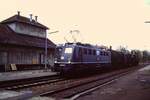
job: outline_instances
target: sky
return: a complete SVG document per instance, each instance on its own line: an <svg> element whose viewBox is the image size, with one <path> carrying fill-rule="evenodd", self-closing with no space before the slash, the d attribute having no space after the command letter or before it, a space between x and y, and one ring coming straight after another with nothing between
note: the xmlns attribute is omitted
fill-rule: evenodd
<svg viewBox="0 0 150 100"><path fill-rule="evenodd" d="M66 38L69 42L73 41L70 30L79 30L79 32L74 32L72 33L76 40L86 43L109 46L111 45L114 49L118 48L120 45L125 47L129 49L150 50L150 23L144 23L150 20L150 0L1 0L0 13L1 11L0 21L12 16L18 12L16 11L20 11L23 16L29 17L29 14L33 14L34 16L38 15L38 21L43 24L49 27L48 33L55 31L60 31L52 34L48 34L49 39L53 41L53 42L57 44L64 43Z"/></svg>

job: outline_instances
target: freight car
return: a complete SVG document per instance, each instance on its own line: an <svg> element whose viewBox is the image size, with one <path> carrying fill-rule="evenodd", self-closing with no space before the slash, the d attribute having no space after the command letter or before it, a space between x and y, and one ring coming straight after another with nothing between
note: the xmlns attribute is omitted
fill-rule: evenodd
<svg viewBox="0 0 150 100"><path fill-rule="evenodd" d="M57 72L66 73L73 72L77 72L82 70L86 70L106 68L110 68L120 66L128 66L135 65L133 62L135 58L136 57L128 53L125 53L127 54L121 52L115 51L104 47L94 46L89 44L75 43L67 43L64 45L62 45L57 48L56 57L53 70Z"/></svg>

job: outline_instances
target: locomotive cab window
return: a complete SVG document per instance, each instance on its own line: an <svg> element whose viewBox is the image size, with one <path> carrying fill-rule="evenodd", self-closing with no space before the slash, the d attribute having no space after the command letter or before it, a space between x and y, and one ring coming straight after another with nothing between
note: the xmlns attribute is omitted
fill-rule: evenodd
<svg viewBox="0 0 150 100"><path fill-rule="evenodd" d="M65 48L65 53L72 53L73 49L71 48Z"/></svg>

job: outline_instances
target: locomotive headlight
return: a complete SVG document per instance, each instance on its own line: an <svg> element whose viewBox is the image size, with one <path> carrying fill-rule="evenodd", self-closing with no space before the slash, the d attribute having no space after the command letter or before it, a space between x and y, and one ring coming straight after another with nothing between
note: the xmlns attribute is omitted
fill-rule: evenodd
<svg viewBox="0 0 150 100"><path fill-rule="evenodd" d="M69 65L71 62L71 58L69 58L68 61Z"/></svg>
<svg viewBox="0 0 150 100"><path fill-rule="evenodd" d="M69 59L68 63L71 64L71 61Z"/></svg>
<svg viewBox="0 0 150 100"><path fill-rule="evenodd" d="M54 61L54 63L57 63L57 58L55 58Z"/></svg>
<svg viewBox="0 0 150 100"><path fill-rule="evenodd" d="M57 63L56 59L54 62L55 63Z"/></svg>

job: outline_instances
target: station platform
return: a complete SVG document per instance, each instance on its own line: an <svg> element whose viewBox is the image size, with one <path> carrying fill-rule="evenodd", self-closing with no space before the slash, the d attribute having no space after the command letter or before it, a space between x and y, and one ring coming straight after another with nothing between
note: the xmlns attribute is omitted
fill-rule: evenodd
<svg viewBox="0 0 150 100"><path fill-rule="evenodd" d="M34 70L20 71L6 72L0 72L0 82L3 81L8 81L21 79L34 78L34 77L49 76L55 75L58 73L53 72L49 69L45 70Z"/></svg>
<svg viewBox="0 0 150 100"><path fill-rule="evenodd" d="M150 100L150 94L149 96L150 90L150 65L144 65L146 66L138 70L136 70L122 77L121 77L108 85L107 85L96 90L91 93L87 93L87 95L82 96L77 99L78 100ZM46 97L33 97L32 96L32 92L30 91L24 91L20 92L12 91L7 91L3 90L5 91L0 91L0 100L5 100L6 97L10 97L11 100L23 100L24 97L31 97L33 98L27 99L30 100L55 100L54 98ZM0 78L1 80L8 80L3 77L9 77L9 79L16 79L15 76L17 76L17 78L22 78L22 77L26 78L33 77L37 77L39 73L39 75L53 75L57 74L50 71L50 70L45 72L44 70L38 70L34 71L30 71L16 72L0 73L0 77L2 76L3 78ZM12 74L13 73L15 74Z"/></svg>
<svg viewBox="0 0 150 100"><path fill-rule="evenodd" d="M145 66L145 67L128 74L116 80L109 84L94 91L90 93L87 93L87 95L82 96L77 99L80 100L150 100L150 65Z"/></svg>
<svg viewBox="0 0 150 100"><path fill-rule="evenodd" d="M0 75L0 82L9 81L21 79L35 78L35 77L50 76L57 75L57 73L50 71L52 70L46 69L48 70L33 70L21 71L5 72L1 72ZM31 96L32 98L32 92L30 91L24 91L20 92L14 91L4 90L0 90L0 100L22 100L26 98L26 97L30 97Z"/></svg>

